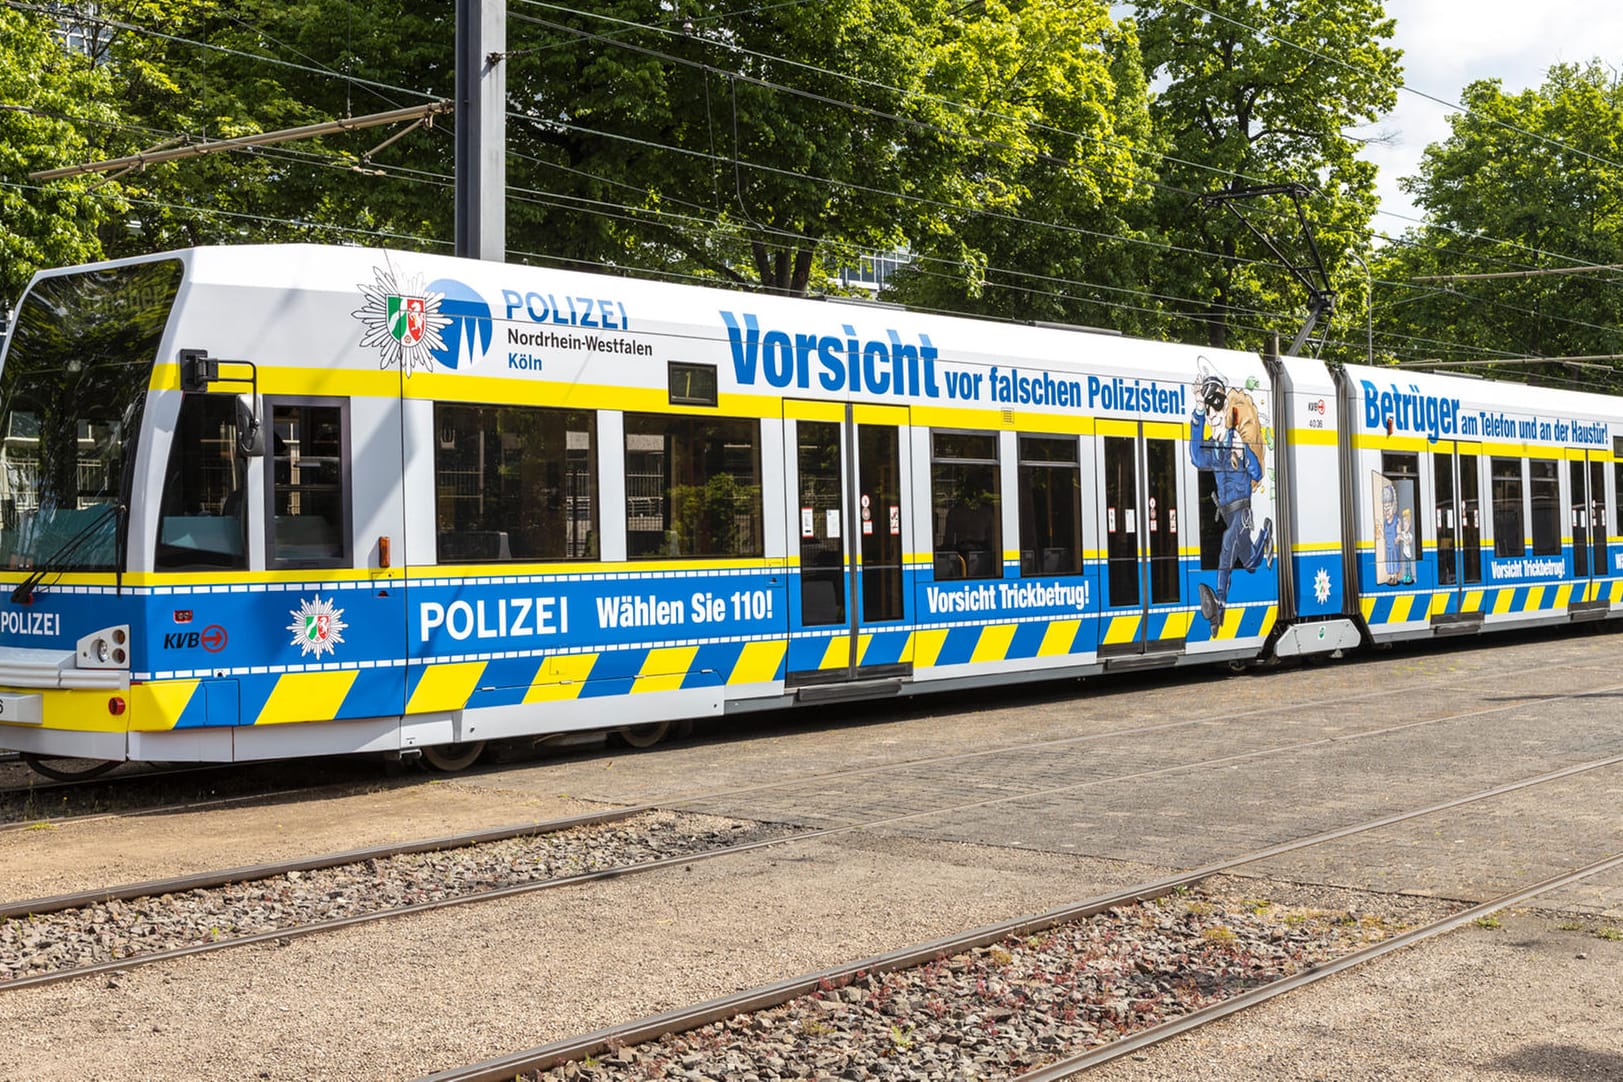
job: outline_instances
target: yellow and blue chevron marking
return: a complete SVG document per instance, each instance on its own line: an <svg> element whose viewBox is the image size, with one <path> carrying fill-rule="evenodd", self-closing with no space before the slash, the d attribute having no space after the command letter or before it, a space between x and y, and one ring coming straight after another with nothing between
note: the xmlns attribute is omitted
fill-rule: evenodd
<svg viewBox="0 0 1623 1082"><path fill-rule="evenodd" d="M1276 618L1269 578L1239 583L1219 627L1211 628L1193 605L1098 612L1096 604L1105 561L1092 557L1083 575L1063 580L1022 579L1017 559L1005 561L1006 578L979 583L936 583L930 562L909 561L903 590L914 619L862 628L853 645L848 628L800 628L799 570L763 559L732 567L721 561L641 568L612 565L532 575L502 574L498 568L428 569L385 577L346 572L316 581L308 575L256 575L225 583L172 577L135 586L64 586L49 597L144 630L132 668L128 715L106 725L142 730L278 724L506 707L683 690L781 684L787 673L907 664L918 670L1091 656L1101 644L1138 640L1201 642L1261 638ZM974 609L924 616L926 590L977 593ZM333 638L316 640L310 613L326 613ZM53 709L71 727L103 724ZM1197 556L1186 553L1183 570L1195 582Z"/></svg>
<svg viewBox="0 0 1623 1082"><path fill-rule="evenodd" d="M1370 627L1430 620L1433 616L1480 613L1485 616L1511 614L1564 611L1570 604L1605 600L1613 604L1623 601L1623 580L1602 580L1589 582L1561 582L1522 586L1449 588L1369 596L1362 598L1362 612Z"/></svg>

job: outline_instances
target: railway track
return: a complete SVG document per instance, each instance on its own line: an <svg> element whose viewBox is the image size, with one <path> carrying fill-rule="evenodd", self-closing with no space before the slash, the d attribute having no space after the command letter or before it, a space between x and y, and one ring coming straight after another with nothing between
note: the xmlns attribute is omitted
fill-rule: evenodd
<svg viewBox="0 0 1623 1082"><path fill-rule="evenodd" d="M168 814L315 792L327 787L308 785L309 766L301 760L256 763L186 764L165 767L133 763L114 773L64 781L31 781L22 785L0 785L0 832L102 817ZM975 751L909 761L911 765L940 764L1110 740L1213 723L1210 718L1196 717L1143 726L1132 726L1078 736L984 748ZM249 776L245 793L219 796L216 790L196 799L175 801L163 786L168 781L216 777L230 778L234 775ZM342 785L362 775L368 785L379 782L371 760L342 759L322 761L321 770L339 775L332 785ZM1385 689L1315 700L1315 705L1324 708L1349 706L1399 693ZM1454 686L1457 678L1405 685L1402 694L1415 695ZM1199 674L1193 670L1176 674L1181 680L1219 683L1233 678L1228 674ZM1239 720L1274 713L1275 706L1227 711L1226 720ZM510 763L477 767L454 776L475 777L505 769ZM299 780L292 788L282 786L273 773L282 767ZM1117 689L1130 693L1142 677L1124 676L1117 679ZM1033 702L1053 694L1036 685L1022 689ZM20 764L21 752L0 751L0 763ZM1347 660L1348 665L1368 664L1372 659L1367 655ZM1593 666L1577 662L1561 667L1582 670ZM410 775L390 782L409 785L414 781ZM64 810L75 799L83 810ZM428 780L442 780L446 775L430 774ZM1168 674L1161 674L1153 683L1164 683ZM908 707L922 707L928 703L908 703ZM154 803L143 803L150 791ZM23 772L18 764L8 769Z"/></svg>
<svg viewBox="0 0 1623 1082"><path fill-rule="evenodd" d="M903 987L917 995L918 987L885 982L887 975L924 968L975 974L976 994L959 1003L936 999L934 1034L956 1034L949 1043L956 1047L994 1012L1006 1020L1013 1011L989 1009L985 973L1007 972L1019 951L1066 938L1055 931L1077 933L1090 921L1188 888L1202 879L1262 858L1258 856L1224 863L1030 917L942 938L535 1048L425 1076L418 1082L547 1082L566 1064L593 1063L593 1079L615 1079L623 1066L627 1077L655 1077L645 1069L679 1063L710 1078L758 1067L761 1060L781 1062L789 1045L805 1047L806 1033L819 1036L839 1017L838 1038L842 1044L876 1046L875 1062L909 1054L913 1047L896 1012L885 1009ZM1126 1011L1100 1010L1117 1034L1079 1050L1034 1057L1044 1062L1019 1064L1019 1077L1030 1082L1058 1082L1396 951L1404 949L1580 881L1623 867L1623 854L1615 854L1527 887L1437 918L1248 987L1240 979L1231 994L1191 991L1183 1001L1137 1009L1150 998L1130 1000ZM711 1039L672 1040L707 1028L718 1035ZM1207 924L1196 941L1224 938L1209 933L1225 926ZM1038 983L1053 983L1051 972L1040 974ZM788 1037L774 1030L798 1030ZM1155 1022L1162 1012L1175 1016ZM856 996L839 995L854 987Z"/></svg>
<svg viewBox="0 0 1623 1082"><path fill-rule="evenodd" d="M410 778L386 777L370 763L343 759L323 761L315 768L297 761L189 764L162 767L149 764L130 764L127 771L74 781L32 781L24 785L0 787L0 833L103 818L165 815L303 795L364 784L369 787L412 784ZM176 800L176 793L194 782L208 783L209 788L195 797ZM311 772L331 776L331 781L310 785Z"/></svg>
<svg viewBox="0 0 1623 1082"><path fill-rule="evenodd" d="M1108 778L1098 778L1073 786L1060 787L1066 789L1121 782L1129 782L1136 777L1186 772L1225 763L1231 763L1238 759L1285 752L1293 747L1306 746L1301 742L1294 744L1280 744L1270 748L1257 750L1238 756L1210 759L1133 774L1123 774ZM1519 709L1536 704L1538 700L1521 699L1517 702L1503 706L1491 706L1487 708L1463 711L1424 721L1407 723L1397 726L1388 726L1370 733L1352 733L1334 738L1338 744L1385 732L1412 728L1417 725L1434 724L1451 720L1479 716L1502 709L1506 710ZM1557 780L1562 777L1569 777L1578 772L1616 765L1615 760L1596 760L1566 770L1524 779L1509 786L1465 796L1462 800L1483 799L1519 788ZM865 776L872 777L889 767L883 766L868 766L852 771L826 772L816 775L804 775L749 787L750 790L766 790L786 785L803 784L818 779ZM950 806L946 806L916 815L899 816L888 819L876 818L850 824L842 829L817 832L819 836L850 831L857 831L883 825L887 822L900 822L932 814L948 814L960 807L971 806L967 801ZM84 967L74 974L66 974L56 979L68 979L72 976L81 976L92 972L108 973L109 987L115 987L120 980L114 971L129 968L134 965L143 964L143 960L118 960L109 964L93 967ZM273 932L250 942L257 942L317 933L329 929L320 927L304 930ZM1548 698L1576 698L1588 695L1615 695L1615 688L1594 688ZM729 790L719 793L696 793L686 794L684 799L697 803L718 797L723 797L740 790ZM1041 792L994 797L976 804L1016 802L1024 797L1041 797ZM908 764L944 762L973 756L960 754L927 757L911 760ZM219 943L200 944L203 950L223 950L235 945L244 945L248 941L238 942L229 940ZM1119 731L1108 734L1096 734L1091 737L1077 738L1067 738L1061 741L1035 742L1035 746L1058 743L1069 743L1087 739L1096 739L1105 735L1121 735ZM400 912L391 915L403 915L410 912L424 912L437 906L400 907ZM1382 695L1395 693L1389 691L1367 693L1349 698L1378 700ZM638 874L643 868L628 867L609 872L610 875ZM1163 730L1165 726L1153 725L1133 727L1148 734L1153 734ZM795 838L786 836L769 843L777 845L789 845L794 843ZM230 875L225 877L233 880L251 869L229 869ZM1382 821L1373 821L1352 829L1372 829L1380 825ZM432 1061L416 1065L417 1070L426 1069L433 1065ZM365 921L346 921L341 925L335 924L329 927L347 926ZM143 896L143 892L137 891L130 896L130 900L136 900ZM187 952L178 951L162 957L176 957ZM625 809L616 814L628 814L638 809ZM999 948L995 945L982 950L994 952ZM377 859L369 854L362 854L363 859ZM990 754L996 754L1004 749L991 749ZM1431 810L1440 810L1449 805L1439 805ZM1399 692L1413 692L1412 686ZM1426 809L1417 809L1416 814L1423 814ZM1061 789L1049 789L1042 792L1055 792ZM387 914L372 919L387 919ZM161 889L163 884L155 884L155 889ZM587 881L583 879L574 881L582 884ZM1264 711L1248 711L1244 713L1258 713ZM1319 743L1321 741L1311 741L1306 744ZM162 978L166 982L170 979L166 976ZM65 994L77 995L75 991ZM1253 858L1260 859L1263 853ZM476 901L481 899L473 898L469 901ZM156 961L157 957L146 959ZM492 894L491 897L504 896ZM811 831L804 836L811 836Z"/></svg>
<svg viewBox="0 0 1623 1082"><path fill-rule="evenodd" d="M606 865L570 874L537 876L520 871L494 877L482 872L425 900L412 900L410 890L384 891L384 896L404 900L334 916L301 917L298 905L290 901L288 885L320 870L355 868L363 881L418 873L418 868L388 868L384 863L412 855L440 853L599 828L660 811L649 804L605 813L263 865L251 866L0 904L0 993L192 955L305 936L455 906L654 871L685 864L911 822L973 808L1037 799L1089 786L1133 780L1192 768L1180 766L1010 795L953 803L940 807L812 830L775 829L761 824L732 826L749 834L734 844L693 847L686 843L637 861L607 860ZM1600 769L1623 765L1623 756L1615 756L1557 770L1421 808L1279 845L1135 890L1134 897L1147 897L1193 884L1234 867ZM105 958L84 963L81 951L70 964L56 965L28 961L28 945L72 943L75 923L89 924ZM209 892L225 892L197 907L191 922L133 904L148 899L171 899ZM495 862L510 869L529 864L558 867L533 854L502 854ZM138 930L176 923L184 943L155 938ZM1261 754L1254 752L1202 762L1207 769ZM317 883L316 892L333 896L333 886ZM43 929L40 921L76 913ZM876 767L844 772L850 775L872 775ZM274 883L275 887L244 891L246 885ZM129 936L111 935L108 929L130 928ZM730 794L704 794L690 799L701 801Z"/></svg>

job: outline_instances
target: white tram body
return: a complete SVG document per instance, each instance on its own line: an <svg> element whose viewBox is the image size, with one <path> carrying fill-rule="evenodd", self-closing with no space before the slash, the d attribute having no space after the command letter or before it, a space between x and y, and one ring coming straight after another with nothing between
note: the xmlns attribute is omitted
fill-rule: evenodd
<svg viewBox="0 0 1623 1082"><path fill-rule="evenodd" d="M1349 553L1355 553L1360 594L1358 612L1376 642L1609 617L1623 598L1623 551L1617 533L1617 434L1623 434L1623 400L1607 396L1349 365L1342 372L1345 411L1349 418L1343 476Z"/></svg>
<svg viewBox="0 0 1623 1082"><path fill-rule="evenodd" d="M1263 357L1070 329L1013 325L416 254L313 246L203 248L37 275L21 303L0 377L0 747L56 757L217 761L434 747L581 729L648 725L728 712L1102 672L1341 650L1362 640L1607 615L1619 600L1611 426L1623 422L1615 400Z"/></svg>

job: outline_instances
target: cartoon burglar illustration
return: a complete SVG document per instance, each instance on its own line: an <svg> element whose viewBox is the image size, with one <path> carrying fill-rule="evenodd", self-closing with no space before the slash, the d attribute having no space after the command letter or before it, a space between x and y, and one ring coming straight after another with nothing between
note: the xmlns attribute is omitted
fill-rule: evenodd
<svg viewBox="0 0 1623 1082"><path fill-rule="evenodd" d="M1203 365L1199 389L1200 404L1191 415L1190 456L1195 468L1212 472L1216 483L1217 518L1224 526L1215 591L1204 583L1199 585L1201 612L1214 629L1221 625L1233 570L1238 569L1250 572L1264 562L1271 568L1274 554L1271 519L1266 519L1254 537L1250 494L1262 483L1265 446L1260 415L1253 398L1242 389L1230 387L1224 377ZM1211 426L1211 439L1205 435L1208 422Z"/></svg>

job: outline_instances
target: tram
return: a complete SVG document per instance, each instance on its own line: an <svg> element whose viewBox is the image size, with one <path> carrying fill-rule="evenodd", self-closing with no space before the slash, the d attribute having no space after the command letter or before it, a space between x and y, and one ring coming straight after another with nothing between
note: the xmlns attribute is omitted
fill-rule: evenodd
<svg viewBox="0 0 1623 1082"><path fill-rule="evenodd" d="M37 274L23 298L0 360L0 746L40 759L230 761L363 752L416 753L445 770L469 764L487 741L605 728L645 745L696 717L1117 671L1328 653L1378 641L1617 615L1623 568L1615 523L1623 400L1146 341L1081 328L992 323L833 300L801 300L395 251L292 245L201 248Z"/></svg>

